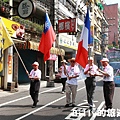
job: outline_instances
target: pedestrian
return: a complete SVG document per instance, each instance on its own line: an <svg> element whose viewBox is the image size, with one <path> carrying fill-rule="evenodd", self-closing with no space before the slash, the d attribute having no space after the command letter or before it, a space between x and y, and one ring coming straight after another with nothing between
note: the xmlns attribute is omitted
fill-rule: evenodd
<svg viewBox="0 0 120 120"><path fill-rule="evenodd" d="M96 77L95 79L96 75L97 77L98 71L97 72L98 68L94 63L93 57L89 57L88 59L88 63L85 68L84 71L85 76L86 74L85 87L86 85L87 99L90 111L92 112L93 108L93 95L95 90L96 84Z"/></svg>
<svg viewBox="0 0 120 120"><path fill-rule="evenodd" d="M103 65L103 70L98 69L98 70L103 76L103 90L105 102L106 109L105 107L106 111L108 109L112 109L113 105L112 103L113 101L114 92L115 86L114 79L114 75L113 71L114 71L112 67L112 66L109 65L109 60L107 58L103 58L101 61L102 67Z"/></svg>
<svg viewBox="0 0 120 120"><path fill-rule="evenodd" d="M70 67L69 65L65 71L64 71L67 77L66 86L66 103L65 107L71 107L69 106L74 107L76 106L75 103L75 102L77 91L77 87L78 83L77 82L80 72L79 68L76 62L75 63L75 58L72 58L68 60L70 63ZM72 106L71 103L71 92L72 94Z"/></svg>
<svg viewBox="0 0 120 120"><path fill-rule="evenodd" d="M61 77L62 87L63 85L62 90L62 92L60 93L64 94L65 90L65 88L67 77L64 72L64 68L65 66L67 70L67 64L66 66L67 62L66 60L62 60L61 62L62 64L59 69L59 70Z"/></svg>
<svg viewBox="0 0 120 120"><path fill-rule="evenodd" d="M32 108L35 108L37 104L38 101L39 103L38 97L40 85L41 74L41 70L38 69L39 65L39 63L38 62L34 62L32 65L33 69L31 71L29 75L29 77L31 81L30 82L30 94L33 101L33 105Z"/></svg>

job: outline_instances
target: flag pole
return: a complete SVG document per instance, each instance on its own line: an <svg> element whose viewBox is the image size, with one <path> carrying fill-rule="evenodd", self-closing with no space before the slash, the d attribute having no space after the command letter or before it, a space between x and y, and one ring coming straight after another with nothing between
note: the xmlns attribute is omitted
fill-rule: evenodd
<svg viewBox="0 0 120 120"><path fill-rule="evenodd" d="M88 63L90 67L90 55L91 57L90 50L90 45L88 43L88 57L89 63ZM87 9L89 9L89 4L90 3L86 2Z"/></svg>

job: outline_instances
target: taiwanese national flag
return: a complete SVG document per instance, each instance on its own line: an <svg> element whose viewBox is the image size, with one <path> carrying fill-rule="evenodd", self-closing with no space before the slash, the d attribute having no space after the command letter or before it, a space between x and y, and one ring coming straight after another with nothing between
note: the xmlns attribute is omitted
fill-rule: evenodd
<svg viewBox="0 0 120 120"><path fill-rule="evenodd" d="M92 43L91 42L90 26L90 24L89 11L87 7L87 13L85 19L84 24L81 35L80 40L78 44L78 51L77 49L76 59L75 59L77 63L79 63L84 69L85 67L88 62L88 44Z"/></svg>
<svg viewBox="0 0 120 120"><path fill-rule="evenodd" d="M44 61L45 63L46 59L47 61L50 56L50 50L54 41L55 41L56 37L55 33L51 24L48 14L46 12L45 19L44 30L42 34L42 36L40 40L39 48L38 48L40 52L42 52L44 55Z"/></svg>

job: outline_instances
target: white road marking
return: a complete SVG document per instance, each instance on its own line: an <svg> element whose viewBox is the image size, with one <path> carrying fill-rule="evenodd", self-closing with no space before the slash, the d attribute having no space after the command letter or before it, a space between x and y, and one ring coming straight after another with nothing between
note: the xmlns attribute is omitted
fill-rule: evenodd
<svg viewBox="0 0 120 120"><path fill-rule="evenodd" d="M97 115L96 113L102 108L105 103L105 101L103 101L99 106L96 111L94 114L93 112L93 116L89 119L91 120L95 120L95 119Z"/></svg>
<svg viewBox="0 0 120 120"><path fill-rule="evenodd" d="M73 112L72 112L64 119L71 120L80 120L85 116L83 115L74 117L73 114ZM99 106L96 111L95 111L90 119L91 120L95 120L95 119L97 115L96 113L102 108L105 103L104 100ZM71 110L73 111L78 109L79 112L79 108L75 107ZM84 103L78 104L81 105L82 105L86 103L85 101ZM72 118L72 116L73 116L73 117Z"/></svg>
<svg viewBox="0 0 120 120"><path fill-rule="evenodd" d="M71 120L80 120L83 116L82 115L78 117L74 118L70 117L74 115L73 114L72 112L64 119Z"/></svg>
<svg viewBox="0 0 120 120"><path fill-rule="evenodd" d="M14 120L20 120L34 113L39 111L44 108L52 104L65 98L66 96L64 94L64 96L53 101L37 109L30 112L29 113L22 116ZM78 91L79 91L85 88L86 87L83 87L77 90Z"/></svg>
<svg viewBox="0 0 120 120"><path fill-rule="evenodd" d="M28 96L20 98L13 100L0 104L0 107L4 106L8 104L22 100L30 97L30 95L28 95ZM61 86L59 87L54 88L38 93L41 94L54 90L62 87L63 86Z"/></svg>

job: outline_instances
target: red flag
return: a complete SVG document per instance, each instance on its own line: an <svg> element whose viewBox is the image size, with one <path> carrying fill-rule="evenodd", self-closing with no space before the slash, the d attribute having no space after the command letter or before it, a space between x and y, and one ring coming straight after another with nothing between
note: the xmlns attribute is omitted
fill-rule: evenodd
<svg viewBox="0 0 120 120"><path fill-rule="evenodd" d="M90 27L90 20L89 15L89 11L87 8L87 12L84 24L82 31L80 40L78 44L78 48L77 52L76 59L75 59L77 63L79 63L84 69L85 67L88 62L88 44L91 43Z"/></svg>
<svg viewBox="0 0 120 120"><path fill-rule="evenodd" d="M50 50L54 41L55 41L56 37L55 33L51 24L48 14L46 13L45 17L45 21L44 30L42 34L42 36L40 40L39 48L38 48L40 52L42 52L44 55L44 61L45 63L46 59L47 61L50 56Z"/></svg>

